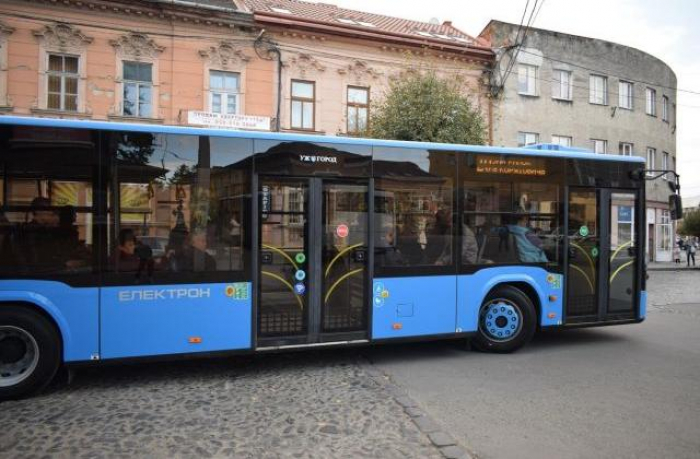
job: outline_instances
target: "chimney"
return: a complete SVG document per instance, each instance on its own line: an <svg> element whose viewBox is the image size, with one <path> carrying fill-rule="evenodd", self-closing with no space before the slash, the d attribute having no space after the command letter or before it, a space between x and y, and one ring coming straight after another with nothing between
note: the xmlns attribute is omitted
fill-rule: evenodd
<svg viewBox="0 0 700 459"><path fill-rule="evenodd" d="M447 20L443 22L443 26L450 27L452 27L452 21Z"/></svg>

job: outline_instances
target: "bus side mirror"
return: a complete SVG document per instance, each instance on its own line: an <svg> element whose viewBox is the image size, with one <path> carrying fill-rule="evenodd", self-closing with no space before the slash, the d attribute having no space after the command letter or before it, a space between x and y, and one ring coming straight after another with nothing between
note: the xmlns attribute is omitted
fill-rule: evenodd
<svg viewBox="0 0 700 459"><path fill-rule="evenodd" d="M677 194L673 194L669 196L669 206L671 219L676 220L680 220L683 216L683 210L681 196Z"/></svg>

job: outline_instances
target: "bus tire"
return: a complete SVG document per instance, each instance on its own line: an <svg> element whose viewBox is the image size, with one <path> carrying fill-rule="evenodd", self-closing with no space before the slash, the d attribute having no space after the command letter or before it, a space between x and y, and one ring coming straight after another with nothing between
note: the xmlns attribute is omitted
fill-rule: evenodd
<svg viewBox="0 0 700 459"><path fill-rule="evenodd" d="M0 305L0 400L16 399L40 392L52 381L61 363L61 342L59 333L56 328L49 320L39 313L29 308L15 305Z"/></svg>
<svg viewBox="0 0 700 459"><path fill-rule="evenodd" d="M497 287L491 291L482 304L479 313L477 336L473 340L474 347L482 352L509 353L522 347L532 339L536 330L536 312L535 307L529 297L518 288L507 285Z"/></svg>

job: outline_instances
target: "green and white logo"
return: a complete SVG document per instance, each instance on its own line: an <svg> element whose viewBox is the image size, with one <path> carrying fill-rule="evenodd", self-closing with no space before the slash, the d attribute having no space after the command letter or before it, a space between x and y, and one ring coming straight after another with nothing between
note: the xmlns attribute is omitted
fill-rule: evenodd
<svg viewBox="0 0 700 459"><path fill-rule="evenodd" d="M579 230L579 234L583 237L585 237L589 235L589 229L586 225L582 225Z"/></svg>
<svg viewBox="0 0 700 459"><path fill-rule="evenodd" d="M297 253L295 257L296 262L300 264L304 263L306 261L306 257L304 253Z"/></svg>

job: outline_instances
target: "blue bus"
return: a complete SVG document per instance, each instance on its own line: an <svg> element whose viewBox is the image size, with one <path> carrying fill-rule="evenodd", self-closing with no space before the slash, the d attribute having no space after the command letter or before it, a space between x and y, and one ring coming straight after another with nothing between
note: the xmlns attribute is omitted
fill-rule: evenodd
<svg viewBox="0 0 700 459"><path fill-rule="evenodd" d="M642 158L602 155L551 146L502 148L119 123L0 116L0 399L17 398L45 388L60 367L172 356L214 355L395 342L402 340L465 338L482 351L511 352L526 344L539 329L639 323L645 318L644 231L644 162Z"/></svg>

